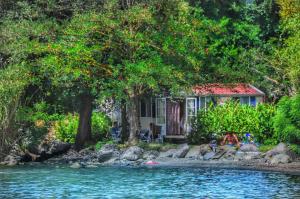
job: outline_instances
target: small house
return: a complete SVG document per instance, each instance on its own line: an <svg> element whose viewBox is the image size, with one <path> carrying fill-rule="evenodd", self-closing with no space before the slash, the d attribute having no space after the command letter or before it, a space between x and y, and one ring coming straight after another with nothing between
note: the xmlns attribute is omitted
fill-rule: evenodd
<svg viewBox="0 0 300 199"><path fill-rule="evenodd" d="M242 104L253 106L263 102L265 94L257 88L249 84L207 84L194 86L191 93L182 95L181 97L172 97L168 96L158 97L146 97L141 99L139 109L141 129L147 129L152 130L149 124L159 126L161 130L160 134L166 138L184 138L191 129L190 122L200 109L205 109L211 105L215 106L224 104L228 100L232 99L237 101Z"/></svg>

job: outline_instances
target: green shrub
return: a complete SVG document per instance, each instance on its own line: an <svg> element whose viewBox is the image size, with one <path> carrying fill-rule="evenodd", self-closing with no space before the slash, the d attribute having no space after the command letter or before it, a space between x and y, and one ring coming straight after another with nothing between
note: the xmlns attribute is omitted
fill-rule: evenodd
<svg viewBox="0 0 300 199"><path fill-rule="evenodd" d="M55 122L54 129L56 138L64 142L75 143L76 133L77 135L78 124L79 118L77 114L69 114L65 116L64 117L64 118Z"/></svg>
<svg viewBox="0 0 300 199"><path fill-rule="evenodd" d="M106 140L102 141L98 141L95 146L94 145L95 150L99 150L106 144L113 144L114 143L113 140Z"/></svg>
<svg viewBox="0 0 300 199"><path fill-rule="evenodd" d="M277 105L277 109L276 114L273 119L275 134L274 138L278 140L278 141L287 142L298 144L300 144L300 94L290 98L286 97L282 98Z"/></svg>
<svg viewBox="0 0 300 199"><path fill-rule="evenodd" d="M266 152L273 149L276 145L277 144L273 145L269 145L265 144L264 145L260 145L259 147L259 151L264 153L265 152Z"/></svg>
<svg viewBox="0 0 300 199"><path fill-rule="evenodd" d="M77 132L79 122L79 118L78 114L68 114L62 119L55 122L54 129L56 137L56 138L62 141L71 143L75 143L75 140ZM109 129L110 125L110 121L109 118L102 113L94 112L92 116L92 134L94 139L97 140L103 141L108 139L107 133Z"/></svg>
<svg viewBox="0 0 300 199"><path fill-rule="evenodd" d="M300 146L296 144L291 144L289 147L291 151L295 152L296 154L300 155Z"/></svg>
<svg viewBox="0 0 300 199"><path fill-rule="evenodd" d="M104 113L98 112L94 112L92 116L92 133L94 137L100 140L104 138L108 137L107 132L108 132L111 125L111 121L110 120Z"/></svg>
<svg viewBox="0 0 300 199"><path fill-rule="evenodd" d="M207 142L212 139L212 135L215 135L213 139L218 139L222 137L224 133L228 131L232 131L237 133L239 137L241 137L248 132L252 134L258 142L262 142L267 139L273 137L273 131L271 119L275 112L275 107L271 105L267 104L260 104L256 107L248 106L233 102L229 102L221 106L211 107L206 110L200 110L197 116L192 124L192 129L193 129L188 138L191 143L203 143Z"/></svg>
<svg viewBox="0 0 300 199"><path fill-rule="evenodd" d="M48 114L50 107L49 105L44 102L41 102L34 104L33 107L22 107L18 110L17 115L17 122L21 125L26 129L26 134L25 134L23 139L22 140L21 147L26 148L34 147L35 146L39 144L45 137L48 134L49 130L55 120L56 121L61 119L65 116L58 114Z"/></svg>

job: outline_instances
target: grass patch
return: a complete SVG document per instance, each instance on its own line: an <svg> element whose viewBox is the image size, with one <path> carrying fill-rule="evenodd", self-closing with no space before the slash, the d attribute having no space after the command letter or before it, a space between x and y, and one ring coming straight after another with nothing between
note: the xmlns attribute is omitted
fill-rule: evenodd
<svg viewBox="0 0 300 199"><path fill-rule="evenodd" d="M259 151L262 152L266 152L274 148L276 145L262 145L260 146L259 147Z"/></svg>
<svg viewBox="0 0 300 199"><path fill-rule="evenodd" d="M291 144L290 146L289 144L289 149L298 155L300 155L300 146L295 144Z"/></svg>
<svg viewBox="0 0 300 199"><path fill-rule="evenodd" d="M94 149L98 151L99 150L106 144L111 144L115 143L111 140L108 140L104 141L100 141L95 144Z"/></svg>
<svg viewBox="0 0 300 199"><path fill-rule="evenodd" d="M151 143L139 142L138 146L144 149L144 150L148 150L163 151L168 151L166 150L177 148L177 145L176 144L166 143Z"/></svg>

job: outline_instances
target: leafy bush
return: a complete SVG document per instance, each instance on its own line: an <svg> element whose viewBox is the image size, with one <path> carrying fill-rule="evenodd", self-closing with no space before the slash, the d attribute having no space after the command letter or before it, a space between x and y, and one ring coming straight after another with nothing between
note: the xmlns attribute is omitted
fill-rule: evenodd
<svg viewBox="0 0 300 199"><path fill-rule="evenodd" d="M77 114L69 114L65 116L64 117L64 118L55 122L54 129L55 134L56 138L64 142L75 143L76 133L77 135L78 124L79 118Z"/></svg>
<svg viewBox="0 0 300 199"><path fill-rule="evenodd" d="M74 143L75 141L76 136L79 122L79 118L78 114L68 114L62 119L55 122L54 129L57 140L58 139L65 142ZM107 133L109 129L110 125L110 121L109 118L102 113L94 112L92 116L92 134L94 138L94 139L102 141L107 139Z"/></svg>
<svg viewBox="0 0 300 199"><path fill-rule="evenodd" d="M202 143L207 142L211 139L214 133L216 139L220 138L225 132L230 131L236 132L240 137L245 133L249 132L255 137L256 141L261 142L273 136L273 132L271 119L275 112L275 107L271 105L267 104L260 104L256 107L253 107L245 105L241 105L237 103L233 102L228 102L222 106L210 107L207 111L203 110L199 111L198 115L195 119L192 125L192 131L188 138L191 143Z"/></svg>
<svg viewBox="0 0 300 199"><path fill-rule="evenodd" d="M275 134L274 138L278 140L279 141L288 142L298 144L300 144L300 94L297 95L291 98L285 97L282 98L277 105L277 109L276 114L273 119Z"/></svg>
<svg viewBox="0 0 300 199"><path fill-rule="evenodd" d="M113 144L114 143L113 140L106 140L102 141L98 141L95 146L94 145L95 150L99 150L106 144Z"/></svg>
<svg viewBox="0 0 300 199"><path fill-rule="evenodd" d="M111 125L111 121L110 120L104 113L98 112L94 112L92 116L92 133L95 138L99 140L102 140L107 137L107 132L108 132Z"/></svg>
<svg viewBox="0 0 300 199"><path fill-rule="evenodd" d="M18 110L17 115L17 120L19 124L23 126L23 127L26 131L26 133L23 137L21 145L21 147L26 148L34 147L34 146L39 144L45 137L48 134L49 130L55 120L56 121L61 119L65 116L58 114L48 114L49 110L50 109L51 109L50 105L45 103L46 102L41 102L34 104L33 107L23 107Z"/></svg>
<svg viewBox="0 0 300 199"><path fill-rule="evenodd" d="M21 64L17 66L8 66L5 68L0 68L0 161L2 156L6 154L10 149L10 148L16 140L19 135L15 127L16 118L16 114L20 104L20 100L26 87L29 83L29 80L27 70L25 66ZM1 67L1 60L0 65Z"/></svg>

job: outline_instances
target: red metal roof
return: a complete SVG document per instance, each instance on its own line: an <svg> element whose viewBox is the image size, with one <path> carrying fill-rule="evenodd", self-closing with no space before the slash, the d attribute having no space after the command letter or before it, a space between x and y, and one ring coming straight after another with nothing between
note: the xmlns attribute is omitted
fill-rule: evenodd
<svg viewBox="0 0 300 199"><path fill-rule="evenodd" d="M249 95L256 96L258 95L263 96L264 94L263 92L253 86L249 84L240 83L236 84L221 84L216 83L212 84L206 84L195 86L193 88L193 92L198 95L223 95L221 96L228 95Z"/></svg>

